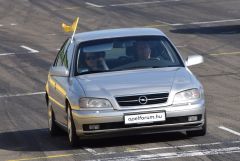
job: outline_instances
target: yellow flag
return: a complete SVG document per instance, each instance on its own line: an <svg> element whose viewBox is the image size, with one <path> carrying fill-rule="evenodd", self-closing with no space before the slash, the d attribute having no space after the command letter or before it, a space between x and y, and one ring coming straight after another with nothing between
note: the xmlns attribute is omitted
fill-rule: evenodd
<svg viewBox="0 0 240 161"><path fill-rule="evenodd" d="M79 17L77 17L72 24L73 25L69 25L71 26L64 24L66 23L62 23L62 27L65 32L74 32L77 28L78 23L79 19Z"/></svg>

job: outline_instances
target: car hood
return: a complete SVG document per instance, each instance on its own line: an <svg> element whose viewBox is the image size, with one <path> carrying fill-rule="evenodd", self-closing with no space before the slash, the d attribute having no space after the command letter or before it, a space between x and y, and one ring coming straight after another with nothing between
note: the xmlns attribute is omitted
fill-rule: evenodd
<svg viewBox="0 0 240 161"><path fill-rule="evenodd" d="M161 68L145 69L122 71L108 72L102 73L98 73L82 75L78 76L77 79L83 88L87 97L91 97L106 98L118 96L131 95L151 93L155 93L170 92L172 88L187 88L192 81L191 78L191 74L186 68L182 67L171 67L167 68Z"/></svg>

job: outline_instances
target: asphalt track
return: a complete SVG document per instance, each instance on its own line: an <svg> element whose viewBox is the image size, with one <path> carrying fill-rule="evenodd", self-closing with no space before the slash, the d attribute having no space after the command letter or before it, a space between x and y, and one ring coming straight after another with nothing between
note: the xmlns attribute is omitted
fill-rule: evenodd
<svg viewBox="0 0 240 161"><path fill-rule="evenodd" d="M78 160L99 161L106 160L110 161L155 160L240 160L240 73L240 0L134 0L130 1L124 0L70 0L66 1L62 0L53 1L47 0L0 0L0 160ZM160 29L168 35L184 56L194 54L204 55L205 63L191 68L201 81L205 87L208 122L208 131L205 137L188 138L184 133L155 134L143 136L122 137L116 138L85 141L78 148L71 148L68 144L67 135L63 134L53 138L49 136L47 128L47 113L44 98L44 88L48 70L55 57L60 46L69 35L64 33L59 25L63 22L70 23L76 16L80 17L78 32L100 29L126 27L155 27Z"/></svg>

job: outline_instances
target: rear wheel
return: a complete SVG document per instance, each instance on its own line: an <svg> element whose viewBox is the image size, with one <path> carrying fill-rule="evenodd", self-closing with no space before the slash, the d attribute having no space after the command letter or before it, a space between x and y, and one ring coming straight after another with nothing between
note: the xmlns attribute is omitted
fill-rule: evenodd
<svg viewBox="0 0 240 161"><path fill-rule="evenodd" d="M69 141L72 146L76 146L78 143L78 138L76 134L76 130L72 116L70 105L68 105L67 114L67 123L68 135Z"/></svg>
<svg viewBox="0 0 240 161"><path fill-rule="evenodd" d="M51 106L51 103L49 103L48 106L48 124L49 132L51 136L55 136L59 131L59 129L55 122L54 114Z"/></svg>

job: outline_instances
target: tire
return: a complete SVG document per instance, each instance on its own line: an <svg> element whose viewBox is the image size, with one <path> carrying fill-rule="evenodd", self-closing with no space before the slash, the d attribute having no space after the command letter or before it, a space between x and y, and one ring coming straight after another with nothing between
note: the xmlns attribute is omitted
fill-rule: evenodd
<svg viewBox="0 0 240 161"><path fill-rule="evenodd" d="M74 147L78 145L78 138L76 132L76 130L72 116L70 105L68 105L67 112L67 122L68 136L69 142L72 147Z"/></svg>
<svg viewBox="0 0 240 161"><path fill-rule="evenodd" d="M59 127L57 125L55 121L54 115L51 105L51 103L49 103L48 106L48 126L49 132L51 136L55 136L57 135L59 131Z"/></svg>
<svg viewBox="0 0 240 161"><path fill-rule="evenodd" d="M206 134L207 128L207 122L206 117L204 123L204 124L201 130L188 131L186 132L188 137L205 136L204 135Z"/></svg>

